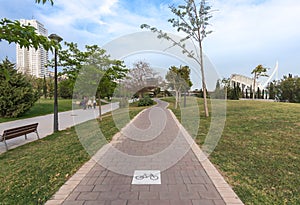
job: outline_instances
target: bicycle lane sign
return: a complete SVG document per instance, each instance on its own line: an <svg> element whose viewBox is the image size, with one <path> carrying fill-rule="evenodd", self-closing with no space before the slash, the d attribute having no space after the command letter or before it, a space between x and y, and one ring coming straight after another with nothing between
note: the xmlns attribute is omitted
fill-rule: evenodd
<svg viewBox="0 0 300 205"><path fill-rule="evenodd" d="M161 175L159 170L135 170L134 173L133 177L132 184L161 184Z"/></svg>

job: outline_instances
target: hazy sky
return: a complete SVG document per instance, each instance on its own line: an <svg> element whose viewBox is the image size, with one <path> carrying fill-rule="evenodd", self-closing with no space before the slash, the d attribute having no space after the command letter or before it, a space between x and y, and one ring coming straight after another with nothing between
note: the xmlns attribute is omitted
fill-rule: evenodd
<svg viewBox="0 0 300 205"><path fill-rule="evenodd" d="M209 58L221 77L229 77L234 73L250 76L251 70L259 64L273 69L278 59L279 65L279 78L289 73L300 75L300 0L208 0L214 10L210 28L213 32L204 41L204 52ZM45 25L49 33L57 33L67 42L77 42L80 48L84 48L86 44L90 45L97 44L101 46L106 44L121 36L137 32L141 32L140 25L146 23L172 33L177 33L166 20L173 17L168 6L174 4L182 4L184 0L76 0L54 0L54 7L48 3L44 5L35 4L33 0L0 0L1 4L0 11L0 18L19 19L36 19ZM15 62L15 45L9 45L4 42L0 42L0 60L7 56Z"/></svg>

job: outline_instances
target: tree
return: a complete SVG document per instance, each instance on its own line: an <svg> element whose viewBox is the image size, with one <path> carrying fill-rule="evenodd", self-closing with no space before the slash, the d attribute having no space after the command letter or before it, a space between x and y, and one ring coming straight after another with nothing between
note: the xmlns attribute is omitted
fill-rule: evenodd
<svg viewBox="0 0 300 205"><path fill-rule="evenodd" d="M233 88L229 87L229 89L227 93L227 98L233 100L239 100L240 94L240 90L239 85L235 82L233 82Z"/></svg>
<svg viewBox="0 0 300 205"><path fill-rule="evenodd" d="M36 28L33 27L29 25L23 25L18 21L13 21L5 18L0 20L0 41L4 40L8 42L9 43L15 43L19 44L21 48L24 47L28 49L28 48L33 47L37 50L41 45L47 51L51 50L52 52L53 48L60 48L59 44L53 40L49 40L47 37L40 35L36 33Z"/></svg>
<svg viewBox="0 0 300 205"><path fill-rule="evenodd" d="M51 100L54 95L54 80L51 78L47 78L46 82L47 84L47 93L49 98L50 98Z"/></svg>
<svg viewBox="0 0 300 205"><path fill-rule="evenodd" d="M269 99L275 99L275 89L274 82L271 82L268 86L268 88L267 88L269 92Z"/></svg>
<svg viewBox="0 0 300 205"><path fill-rule="evenodd" d="M14 68L14 64L13 64L6 58L0 65L0 83L1 81L0 88L0 117L18 117L31 108L38 98L38 94L34 91L32 86L30 82L26 77L26 76L22 74L17 72Z"/></svg>
<svg viewBox="0 0 300 205"><path fill-rule="evenodd" d="M66 49L64 50L60 50L58 53L58 59L59 57L58 65L62 67L64 69L63 70L62 74L66 74L67 78L68 78L75 81L77 77L82 66L86 64L88 58L92 51L90 51L90 46L86 45L85 47L86 51L83 51L79 50L77 43L72 43L64 42ZM52 68L54 64L54 59L52 59L49 63L49 64Z"/></svg>
<svg viewBox="0 0 300 205"><path fill-rule="evenodd" d="M72 82L68 79L63 79L65 80L60 80L58 86L58 95L63 98L68 99L72 99L73 89L72 84L71 86Z"/></svg>
<svg viewBox="0 0 300 205"><path fill-rule="evenodd" d="M123 64L123 61L115 60L111 60L109 55L107 55L105 50L96 45L86 46L86 50L87 51L83 52L78 49L76 44L69 44L72 48L71 53L66 51L62 53L61 63L69 67L65 67L64 71L74 82L74 84L76 80L76 85L74 88L74 92L80 94L84 96L92 96L96 95L98 100L99 108L99 119L102 120L101 102L101 98L106 97L111 97L117 85L116 80L123 78L128 70L127 70Z"/></svg>
<svg viewBox="0 0 300 205"><path fill-rule="evenodd" d="M47 97L47 83L46 78L44 75L43 82L43 95L46 100Z"/></svg>
<svg viewBox="0 0 300 205"><path fill-rule="evenodd" d="M0 43L3 39L4 40L8 41L8 43L12 43L13 42L19 44L21 48L24 47L28 49L29 47L33 47L37 49L41 46L43 46L45 50L49 51L49 50L53 51L53 48L59 49L60 45L56 42L36 33L36 28L33 27L29 25L21 25L19 21L14 21L4 18L5 19L0 19ZM36 3L40 3L42 2L44 4L48 1L53 5L53 0L40 0L36 0Z"/></svg>
<svg viewBox="0 0 300 205"><path fill-rule="evenodd" d="M256 91L255 93L257 79L262 76L269 76L265 73L267 72L267 68L263 67L260 63L259 65L255 67L251 73L252 74L254 74L253 83L253 88L252 86L253 92L252 99L254 99L256 94Z"/></svg>
<svg viewBox="0 0 300 205"><path fill-rule="evenodd" d="M286 101L294 103L299 103L300 101L300 78L298 77L293 77L290 73L288 76L284 76L280 81L276 83L275 88L277 96L278 97L280 101Z"/></svg>
<svg viewBox="0 0 300 205"><path fill-rule="evenodd" d="M151 89L158 87L161 82L162 82L162 78L151 68L149 63L142 61L138 61L134 63L133 64L133 68L129 70L129 71L126 77L123 82L125 88L131 92L132 92L132 95L137 94L141 99L143 96L143 94Z"/></svg>
<svg viewBox="0 0 300 205"><path fill-rule="evenodd" d="M178 68L175 66L171 66L165 77L168 82L168 86L175 91L175 99L176 97L175 105L175 109L177 109L179 102L179 100L181 96L181 92L185 92L189 90L192 85L192 83L190 79L190 70L188 66L181 66Z"/></svg>
<svg viewBox="0 0 300 205"><path fill-rule="evenodd" d="M220 80L217 80L215 89L213 93L211 95L213 98L218 99L224 99L225 97L224 93L225 95L224 89L221 88L221 84Z"/></svg>
<svg viewBox="0 0 300 205"><path fill-rule="evenodd" d="M295 79L295 83L296 85L295 88L296 86L295 91L295 102L296 102L300 103L300 78L299 77Z"/></svg>
<svg viewBox="0 0 300 205"><path fill-rule="evenodd" d="M39 98L43 95L43 79L35 77L36 76L26 75L27 81L28 79L31 84L33 88L33 90L37 95L38 99Z"/></svg>
<svg viewBox="0 0 300 205"><path fill-rule="evenodd" d="M36 3L41 3L41 1L44 5L47 1L50 2L52 6L54 4L53 0L36 0Z"/></svg>
<svg viewBox="0 0 300 205"><path fill-rule="evenodd" d="M102 120L101 115L101 103L100 98L105 98L103 97L111 98L113 95L115 88L116 90L117 85L116 81L124 78L125 77L128 70L124 64L123 65L123 61L117 60L110 60L110 67L107 68L101 78L99 85L97 89L97 95L99 99L99 111L100 115L99 116L100 120Z"/></svg>
<svg viewBox="0 0 300 205"><path fill-rule="evenodd" d="M196 4L195 0L185 0L186 5L179 5L177 9L175 6L170 6L172 13L176 15L177 19L173 18L168 20L172 25L173 27L177 28L178 32L182 31L186 33L186 37L182 38L179 42L173 39L166 33L154 27L151 28L149 25L145 24L141 25L141 28L145 28L149 29L153 32L158 33L158 38L163 38L171 41L174 46L179 46L186 55L196 61L200 66L202 81L202 85L204 101L204 106L205 116L208 117L209 115L207 101L206 83L205 78L203 59L203 41L205 37L213 31L207 31L208 21L212 17L211 12L211 7L207 5L206 0L201 0L199 6ZM198 43L200 53L196 52L197 56L195 54L192 50L188 50L185 45L185 42L190 39L191 39Z"/></svg>
<svg viewBox="0 0 300 205"><path fill-rule="evenodd" d="M239 84L235 82L231 83L233 82L229 79L231 78L223 78L221 82L224 90L224 94L226 95L227 99L235 100L239 100L239 99L242 95L242 91Z"/></svg>
<svg viewBox="0 0 300 205"><path fill-rule="evenodd" d="M250 99L253 98L254 94L253 93L253 89L251 84L250 89Z"/></svg>
<svg viewBox="0 0 300 205"><path fill-rule="evenodd" d="M259 87L257 89L256 97L257 99L261 99L261 91Z"/></svg>

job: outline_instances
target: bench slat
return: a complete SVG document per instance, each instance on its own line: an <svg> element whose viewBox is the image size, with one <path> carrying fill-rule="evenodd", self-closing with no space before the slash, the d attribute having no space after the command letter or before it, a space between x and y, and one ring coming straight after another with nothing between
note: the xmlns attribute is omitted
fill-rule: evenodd
<svg viewBox="0 0 300 205"><path fill-rule="evenodd" d="M10 139L21 136L31 133L36 131L36 129L26 129L28 130L23 130L16 132L12 132L8 134L4 134L3 137L4 139L4 136L6 140L9 139Z"/></svg>
<svg viewBox="0 0 300 205"><path fill-rule="evenodd" d="M26 127L28 128L17 129L5 130L3 133L3 135L9 135L13 133L21 132L25 131L25 132L30 130L34 130L30 132L32 132L36 130L38 128L36 127Z"/></svg>
<svg viewBox="0 0 300 205"><path fill-rule="evenodd" d="M27 129L32 127L33 128L37 128L38 124L39 123L34 123L36 124L32 124L18 127L5 130L3 131L6 132L11 132L12 130L12 132L16 130L18 130Z"/></svg>

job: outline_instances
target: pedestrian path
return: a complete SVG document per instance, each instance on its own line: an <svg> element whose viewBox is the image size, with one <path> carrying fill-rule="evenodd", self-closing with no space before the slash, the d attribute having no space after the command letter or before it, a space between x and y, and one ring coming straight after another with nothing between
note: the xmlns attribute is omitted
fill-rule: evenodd
<svg viewBox="0 0 300 205"><path fill-rule="evenodd" d="M53 114L46 115L30 118L18 120L2 123L0 123L0 133L2 134L4 130L25 125L35 123L39 123L38 127L38 131L40 138L45 137L53 133ZM79 109L64 112L60 112L58 117L59 123L59 130L63 130L65 129L89 120L94 119L98 116L99 112L98 107L95 109L85 109L87 110ZM26 140L22 137L20 137L8 140L7 143L10 150L14 148L33 141L38 139L35 133L27 134L28 139ZM103 115L104 114L118 108L118 103L113 103L101 106ZM0 154L6 151L4 143L0 143Z"/></svg>
<svg viewBox="0 0 300 205"><path fill-rule="evenodd" d="M167 103L157 100L158 104L142 112L130 123L117 134L110 143L102 147L75 175L74 174L45 205L59 204L68 205L90 205L94 204L101 205L133 205L137 204L154 205L211 205L234 204L243 204L216 169L205 156L177 120L172 112L166 109Z"/></svg>

